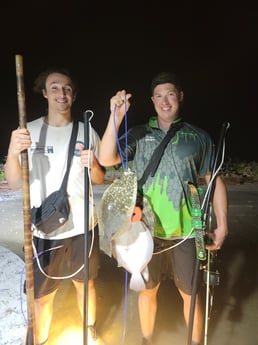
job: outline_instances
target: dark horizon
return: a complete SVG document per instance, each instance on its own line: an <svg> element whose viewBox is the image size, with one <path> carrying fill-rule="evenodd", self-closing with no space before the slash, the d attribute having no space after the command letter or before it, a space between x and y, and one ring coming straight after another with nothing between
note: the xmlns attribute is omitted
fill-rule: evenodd
<svg viewBox="0 0 258 345"><path fill-rule="evenodd" d="M172 71L177 73L183 78L185 95L184 110L184 119L208 131L217 143L223 122L230 122L230 127L226 136L226 158L248 161L258 161L257 149L258 145L257 130L253 122L258 112L256 99L258 74L256 46L258 42L257 13L252 9L244 6L221 10L215 6L209 9L178 6L173 10L173 19L163 10L160 18L157 9L149 2L148 17L143 9L131 10L119 16L112 12L112 2L105 14L104 10L94 13L92 9L87 17L83 11L63 13L53 10L52 17L42 4L42 11L31 8L30 20L26 22L15 9L2 9L0 16L0 27L2 35L2 49L0 69L2 78L0 113L1 117L0 136L0 156L6 156L11 132L18 124L18 113L15 62L15 54L23 55L27 121L43 115L45 111L44 99L32 93L33 81L42 70L52 66L68 67L78 79L80 92L73 108L75 118L82 120L85 109L91 109L95 115L91 124L102 136L109 114L109 99L117 90L124 89L133 94L131 108L128 113L128 122L129 126L145 122L154 113L150 98L150 83L153 76L160 71ZM4 34L11 25L13 29L8 36ZM61 19L61 27L57 18Z"/></svg>

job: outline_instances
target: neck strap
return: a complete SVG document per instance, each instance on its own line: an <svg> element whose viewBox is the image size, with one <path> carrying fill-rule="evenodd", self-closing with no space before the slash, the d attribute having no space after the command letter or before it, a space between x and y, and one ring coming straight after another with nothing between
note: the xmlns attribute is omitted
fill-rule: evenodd
<svg viewBox="0 0 258 345"><path fill-rule="evenodd" d="M73 126L71 135L70 139L68 155L67 162L67 167L66 172L63 179L60 189L62 188L66 189L66 185L67 185L70 168L73 155L76 141L77 137L78 129L78 122L76 121L77 122L73 122Z"/></svg>

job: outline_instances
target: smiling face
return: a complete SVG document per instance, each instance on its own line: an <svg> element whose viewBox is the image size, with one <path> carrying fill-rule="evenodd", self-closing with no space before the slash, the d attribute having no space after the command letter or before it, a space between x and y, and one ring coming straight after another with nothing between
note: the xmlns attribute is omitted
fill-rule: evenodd
<svg viewBox="0 0 258 345"><path fill-rule="evenodd" d="M160 84L155 87L153 91L153 95L151 98L156 112L158 116L158 123L161 128L169 128L170 124L179 116L180 103L182 102L183 98L183 91L178 91L174 84L168 83L163 83L165 84Z"/></svg>
<svg viewBox="0 0 258 345"><path fill-rule="evenodd" d="M48 99L49 109L60 112L64 112L70 109L75 98L74 90L72 81L69 77L63 74L59 73L52 73L48 75L46 80L45 87L43 90L43 96Z"/></svg>

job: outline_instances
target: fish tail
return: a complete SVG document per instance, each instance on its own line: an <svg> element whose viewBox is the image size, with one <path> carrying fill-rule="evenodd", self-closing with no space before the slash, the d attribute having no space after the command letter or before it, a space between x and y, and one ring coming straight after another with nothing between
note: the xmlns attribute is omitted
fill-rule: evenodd
<svg viewBox="0 0 258 345"><path fill-rule="evenodd" d="M145 283L142 276L140 272L133 272L130 281L130 286L129 284L130 289L137 291L139 291L143 289L145 289Z"/></svg>

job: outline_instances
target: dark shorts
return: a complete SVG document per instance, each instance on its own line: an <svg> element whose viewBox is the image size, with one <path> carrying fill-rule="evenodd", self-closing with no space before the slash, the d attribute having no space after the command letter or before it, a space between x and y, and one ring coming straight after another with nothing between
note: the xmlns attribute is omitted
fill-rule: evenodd
<svg viewBox="0 0 258 345"><path fill-rule="evenodd" d="M48 294L56 290L64 279L71 279L82 282L84 281L85 272L87 272L87 278L90 279L96 279L100 265L99 234L97 226L89 234L87 243L89 256L87 262L84 258L85 235L80 235L70 238L59 240L47 240L34 237L33 240L38 254L38 258L41 268L50 277L47 277L42 273L35 257L34 258L34 292L35 298L38 298ZM88 272L84 268L84 260L89 266ZM92 245L92 237L94 237L93 246ZM94 236L91 235L94 230Z"/></svg>
<svg viewBox="0 0 258 345"><path fill-rule="evenodd" d="M176 287L185 293L191 295L192 288L195 268L196 266L196 256L195 239L189 239L185 241L179 245L162 253L158 254L158 252L164 249L174 245L179 242L179 240L175 241L165 240L154 238L154 253L148 265L149 274L149 278L146 284L146 288L149 289L153 288L163 280L168 279L173 279L175 283Z"/></svg>

